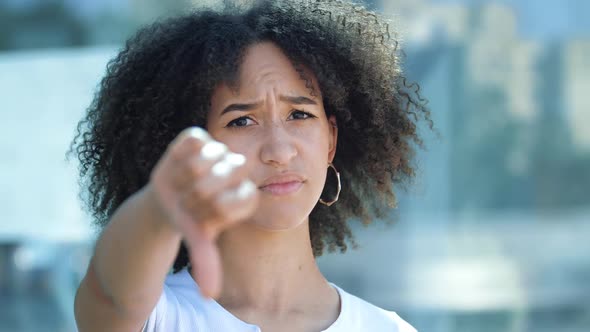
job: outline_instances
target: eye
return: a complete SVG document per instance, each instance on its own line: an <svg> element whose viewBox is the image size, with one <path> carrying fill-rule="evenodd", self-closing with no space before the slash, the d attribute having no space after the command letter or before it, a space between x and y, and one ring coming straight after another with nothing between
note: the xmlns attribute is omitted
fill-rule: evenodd
<svg viewBox="0 0 590 332"><path fill-rule="evenodd" d="M317 117L312 114L304 111L298 110L294 110L291 114L290 118L292 118L296 120L302 120L310 118L315 118Z"/></svg>
<svg viewBox="0 0 590 332"><path fill-rule="evenodd" d="M249 125L253 123L248 123L248 121L253 121L252 119L246 116L242 116L231 121L225 126L228 127L244 127Z"/></svg>

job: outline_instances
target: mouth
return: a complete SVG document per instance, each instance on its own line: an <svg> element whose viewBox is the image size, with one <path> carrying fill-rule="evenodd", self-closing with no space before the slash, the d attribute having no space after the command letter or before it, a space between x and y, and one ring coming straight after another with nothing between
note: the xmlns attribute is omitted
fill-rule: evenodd
<svg viewBox="0 0 590 332"><path fill-rule="evenodd" d="M298 191L302 187L303 183L302 181L288 181L290 182L275 183L260 187L260 189L264 192L279 196L292 194Z"/></svg>

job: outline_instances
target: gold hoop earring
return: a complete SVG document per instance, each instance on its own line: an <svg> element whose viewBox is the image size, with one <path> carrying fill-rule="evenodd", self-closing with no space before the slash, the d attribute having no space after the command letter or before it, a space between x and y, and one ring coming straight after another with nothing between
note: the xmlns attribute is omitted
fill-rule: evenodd
<svg viewBox="0 0 590 332"><path fill-rule="evenodd" d="M329 163L329 168L332 168L335 174L337 181L337 190L335 196L327 201L321 198L321 195L319 201L319 202L327 206L331 206L333 204L338 200L341 189L341 184L340 175L332 163Z"/></svg>

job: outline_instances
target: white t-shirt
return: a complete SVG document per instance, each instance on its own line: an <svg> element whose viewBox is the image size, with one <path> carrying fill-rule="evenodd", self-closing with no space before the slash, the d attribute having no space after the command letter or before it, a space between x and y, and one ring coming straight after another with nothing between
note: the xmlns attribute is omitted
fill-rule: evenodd
<svg viewBox="0 0 590 332"><path fill-rule="evenodd" d="M197 285L186 268L177 273L169 275L166 279L161 297L144 326L143 332L262 332L258 326L244 322L225 309L214 300L205 298L201 296ZM341 303L341 311L337 319L332 325L322 332L355 332L360 331L383 332L417 332L412 326L398 316L395 312L387 311L346 292L337 286L330 283L339 292Z"/></svg>

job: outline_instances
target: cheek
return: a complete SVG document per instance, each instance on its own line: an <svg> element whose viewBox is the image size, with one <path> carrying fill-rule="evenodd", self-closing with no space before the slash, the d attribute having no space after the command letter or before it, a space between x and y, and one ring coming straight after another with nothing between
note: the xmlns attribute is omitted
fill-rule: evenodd
<svg viewBox="0 0 590 332"><path fill-rule="evenodd" d="M232 139L223 141L223 143L227 145L229 149L233 152L242 154L246 156L247 157L251 157L251 155L255 147L253 143L248 137L246 137L242 139Z"/></svg>
<svg viewBox="0 0 590 332"><path fill-rule="evenodd" d="M313 179L314 192L319 190L318 196L324 185L328 163L329 144L328 139L328 135L322 131L315 129L317 130L307 132L303 139L302 144L303 150L302 155L303 159L307 165L308 172Z"/></svg>
<svg viewBox="0 0 590 332"><path fill-rule="evenodd" d="M329 133L323 128L319 126L310 126L306 128L301 128L297 135L297 136L301 138L302 142L309 154L314 154L314 160L323 165L325 163L327 166L327 159L329 148Z"/></svg>

